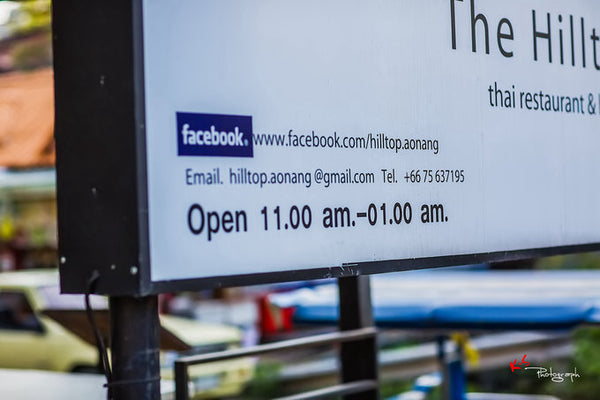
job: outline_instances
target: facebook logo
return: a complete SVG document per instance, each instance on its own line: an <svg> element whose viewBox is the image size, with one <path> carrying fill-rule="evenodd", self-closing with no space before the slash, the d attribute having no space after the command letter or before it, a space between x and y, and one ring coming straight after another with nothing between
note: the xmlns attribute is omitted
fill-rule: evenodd
<svg viewBox="0 0 600 400"><path fill-rule="evenodd" d="M252 126L252 117L248 116L190 113L176 112L177 128L178 156L210 156L233 157L253 157Z"/></svg>

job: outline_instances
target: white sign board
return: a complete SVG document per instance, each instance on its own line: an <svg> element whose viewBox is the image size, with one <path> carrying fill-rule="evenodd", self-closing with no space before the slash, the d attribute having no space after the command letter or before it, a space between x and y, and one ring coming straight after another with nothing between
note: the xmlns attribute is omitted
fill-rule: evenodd
<svg viewBox="0 0 600 400"><path fill-rule="evenodd" d="M343 263L449 256L600 243L600 166L597 155L600 144L600 3L590 0L465 1L337 0L143 0L143 15L151 280L157 281L332 267Z"/></svg>

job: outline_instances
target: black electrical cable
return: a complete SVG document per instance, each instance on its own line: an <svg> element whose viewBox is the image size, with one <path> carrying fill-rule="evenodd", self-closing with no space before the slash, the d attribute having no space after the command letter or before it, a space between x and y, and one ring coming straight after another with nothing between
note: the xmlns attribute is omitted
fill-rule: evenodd
<svg viewBox="0 0 600 400"><path fill-rule="evenodd" d="M94 314L90 302L90 294L94 292L98 280L100 276L97 270L94 270L90 278L87 283L87 289L85 295L85 299L86 313L94 334L97 348L99 354L101 367L106 378L107 382L105 386L108 388L107 393L107 399L111 400L112 396L111 383L112 385L112 374L106 345L103 339L95 320Z"/></svg>

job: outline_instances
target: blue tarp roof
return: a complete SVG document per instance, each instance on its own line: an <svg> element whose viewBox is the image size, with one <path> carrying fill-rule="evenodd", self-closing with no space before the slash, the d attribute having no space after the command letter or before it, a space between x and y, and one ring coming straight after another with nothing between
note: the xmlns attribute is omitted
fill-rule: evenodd
<svg viewBox="0 0 600 400"><path fill-rule="evenodd" d="M497 271L423 270L372 276L371 281L372 299L376 324L380 326L411 328L517 329L565 329L584 323L600 323L600 271ZM271 302L282 307L296 306L295 320L299 322L320 323L336 323L338 314L337 285L333 283L305 289L271 295Z"/></svg>

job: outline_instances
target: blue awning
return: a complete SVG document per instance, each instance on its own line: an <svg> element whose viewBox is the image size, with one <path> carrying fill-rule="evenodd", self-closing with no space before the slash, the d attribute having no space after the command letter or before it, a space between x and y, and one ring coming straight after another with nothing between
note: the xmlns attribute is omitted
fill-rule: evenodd
<svg viewBox="0 0 600 400"><path fill-rule="evenodd" d="M375 321L377 325L404 328L471 329L564 329L584 323L600 323L600 271L462 271L426 270L377 275L370 278ZM296 307L295 318L296 322L336 324L338 315L337 284L332 283L312 288L304 288L290 292L271 295L271 302L282 307Z"/></svg>

